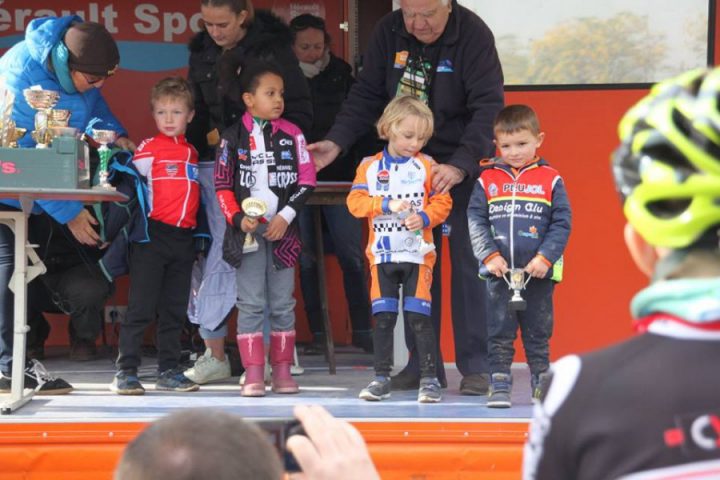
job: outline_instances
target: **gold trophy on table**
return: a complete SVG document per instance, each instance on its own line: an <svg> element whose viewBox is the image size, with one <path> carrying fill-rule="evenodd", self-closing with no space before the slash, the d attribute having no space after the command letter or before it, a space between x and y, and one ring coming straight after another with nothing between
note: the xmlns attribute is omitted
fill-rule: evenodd
<svg viewBox="0 0 720 480"><path fill-rule="evenodd" d="M241 207L244 215L252 219L256 220L262 217L267 211L267 204L262 200L255 197L247 197L241 203ZM251 233L247 233L243 247L243 253L251 253L257 251L259 248L257 241Z"/></svg>
<svg viewBox="0 0 720 480"><path fill-rule="evenodd" d="M112 155L112 151L107 145L112 143L117 139L118 135L116 131L105 129L91 129L91 136L95 142L99 143L98 153L100 161L98 176L99 180L98 187L107 190L112 190L116 189L108 182L109 171L108 173L108 164L109 160Z"/></svg>
<svg viewBox="0 0 720 480"><path fill-rule="evenodd" d="M31 134L36 143L36 148L42 149L48 147L52 137L49 129L52 109L58 101L60 96L59 92L50 90L44 90L38 87L32 87L27 89L23 90L23 94L28 104L37 111L34 118L34 130ZM69 111L67 117L69 119Z"/></svg>

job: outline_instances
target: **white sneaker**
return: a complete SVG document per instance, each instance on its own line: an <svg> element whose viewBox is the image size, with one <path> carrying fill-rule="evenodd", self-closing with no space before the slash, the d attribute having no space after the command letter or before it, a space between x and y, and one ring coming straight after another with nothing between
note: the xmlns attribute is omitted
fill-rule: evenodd
<svg viewBox="0 0 720 480"><path fill-rule="evenodd" d="M229 361L226 355L224 361L220 361L213 357L211 348L207 348L203 355L198 358L193 366L185 371L184 375L196 384L205 384L212 381L221 380L231 377L231 369Z"/></svg>

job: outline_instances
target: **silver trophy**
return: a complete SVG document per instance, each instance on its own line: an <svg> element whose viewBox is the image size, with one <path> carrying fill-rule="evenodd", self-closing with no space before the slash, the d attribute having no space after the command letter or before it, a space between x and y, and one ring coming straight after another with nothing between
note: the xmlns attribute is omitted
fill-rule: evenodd
<svg viewBox="0 0 720 480"><path fill-rule="evenodd" d="M256 220L262 217L267 211L267 204L262 200L255 197L248 197L242 201L241 206L244 215L252 219ZM251 253L258 250L259 246L252 233L247 233L243 247L243 253Z"/></svg>
<svg viewBox="0 0 720 480"><path fill-rule="evenodd" d="M422 230L414 230L415 237L415 241L414 250L419 254L423 256L435 250L435 244L425 241L422 234ZM404 222L407 218L418 212L412 207L406 210L398 212L399 219Z"/></svg>
<svg viewBox="0 0 720 480"><path fill-rule="evenodd" d="M108 182L108 164L109 160L112 155L112 152L108 145L114 142L118 136L116 131L104 129L91 129L91 136L95 142L99 143L98 153L100 161L98 176L99 180L98 187L107 190L112 190L116 189Z"/></svg>
<svg viewBox="0 0 720 480"><path fill-rule="evenodd" d="M524 311L527 306L526 300L522 297L521 293L525 288L531 277L529 276L525 280L525 271L520 268L513 268L505 275L503 277L511 290L513 290L513 295L508 303L509 309L512 311Z"/></svg>
<svg viewBox="0 0 720 480"><path fill-rule="evenodd" d="M50 125L51 111L59 99L60 95L58 91L44 90L34 87L26 89L22 91L27 102L33 109L37 110L34 120L34 130L31 134L36 143L36 148L47 148L52 138L51 134L49 130Z"/></svg>

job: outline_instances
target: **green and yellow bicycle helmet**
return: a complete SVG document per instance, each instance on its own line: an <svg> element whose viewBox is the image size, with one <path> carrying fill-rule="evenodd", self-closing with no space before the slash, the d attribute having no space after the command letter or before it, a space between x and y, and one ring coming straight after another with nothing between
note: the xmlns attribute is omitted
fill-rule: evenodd
<svg viewBox="0 0 720 480"><path fill-rule="evenodd" d="M680 249L692 245L713 227L720 227L720 69L708 70L702 69L688 72L658 84L651 89L650 93L627 112L619 124L619 135L622 143L613 154L612 165L615 182L624 204L624 212L628 221L649 244Z"/></svg>

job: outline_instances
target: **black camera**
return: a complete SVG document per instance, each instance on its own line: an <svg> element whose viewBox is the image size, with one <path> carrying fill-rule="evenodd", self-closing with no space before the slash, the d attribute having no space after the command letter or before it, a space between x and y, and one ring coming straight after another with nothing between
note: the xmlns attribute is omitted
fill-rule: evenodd
<svg viewBox="0 0 720 480"><path fill-rule="evenodd" d="M267 433L269 441L275 446L283 462L286 473L296 473L302 471L294 456L287 450L286 443L288 438L293 435L301 435L306 436L304 429L298 420L294 419L286 419L282 420L270 420L257 422L257 424L263 431Z"/></svg>

